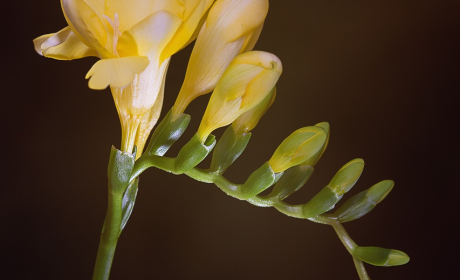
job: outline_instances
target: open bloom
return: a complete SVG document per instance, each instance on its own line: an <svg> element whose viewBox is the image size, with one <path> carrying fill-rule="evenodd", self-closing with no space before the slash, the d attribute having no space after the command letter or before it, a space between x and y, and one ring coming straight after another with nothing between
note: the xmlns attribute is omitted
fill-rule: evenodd
<svg viewBox="0 0 460 280"><path fill-rule="evenodd" d="M110 1L100 0L61 0L62 9L69 26L56 33L44 35L34 40L35 48L39 54L56 59L68 60L90 56L101 57L88 72L89 87L93 89L103 89L110 86L122 125L122 150L132 152L133 146L143 147L145 139L144 135L152 128L160 113L150 111L154 107L157 112L161 107L162 86L170 56L190 42L202 18L214 0L114 0Z"/></svg>

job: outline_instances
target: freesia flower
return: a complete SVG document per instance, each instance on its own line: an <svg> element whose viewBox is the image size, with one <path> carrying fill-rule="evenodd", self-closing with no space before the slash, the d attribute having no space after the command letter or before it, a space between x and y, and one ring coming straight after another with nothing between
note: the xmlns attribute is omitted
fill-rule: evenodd
<svg viewBox="0 0 460 280"><path fill-rule="evenodd" d="M178 51L191 41L203 17L214 0L114 0L110 1L100 0L61 0L62 9L69 26L56 33L44 35L34 40L35 49L41 55L62 60L68 60L91 56L95 56L100 58L89 71L86 78L90 78L89 87L93 89L103 89L110 86L122 125L122 151L132 152L134 145L144 147L146 137L158 118L162 98L158 98L162 93L164 79L170 56Z"/></svg>
<svg viewBox="0 0 460 280"><path fill-rule="evenodd" d="M219 0L214 4L210 10L206 21L201 29L192 52L187 69L185 79L175 103L173 110L174 117L179 116L183 112L190 102L199 96L209 93L213 90L224 72L234 58L238 55L244 52L251 51L259 37L268 11L268 0Z"/></svg>

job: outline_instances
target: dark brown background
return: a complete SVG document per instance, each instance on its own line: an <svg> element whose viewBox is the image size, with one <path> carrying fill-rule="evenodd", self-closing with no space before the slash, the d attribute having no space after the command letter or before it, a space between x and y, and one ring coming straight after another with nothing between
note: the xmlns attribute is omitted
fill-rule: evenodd
<svg viewBox="0 0 460 280"><path fill-rule="evenodd" d="M275 53L283 62L284 72L279 82L277 100L255 131L247 151L228 173L234 181L242 182L252 171L269 158L278 144L295 129L321 121L330 121L332 132L328 150L318 165L314 176L304 189L288 200L293 203L304 203L322 187L344 163L358 156L366 160L366 171L350 194L354 194L381 180L390 178L397 182L391 195L368 216L345 225L358 244L395 248L407 252L412 258L408 265L391 268L367 267L373 279L448 279L448 274L457 272L459 247L458 112L458 57L459 1L394 0L376 1L273 1L257 49ZM4 7L2 21L15 16L3 25L2 142L2 185L0 221L1 279L90 279L106 205L106 167L111 144L119 146L120 130L117 114L108 90L100 92L90 90L84 77L95 60L91 59L63 62L41 57L33 52L32 39L43 34L57 31L66 25L58 1L15 1ZM213 186L195 182L184 176L176 176L152 169L142 175L138 199L133 215L120 239L111 279L358 279L352 261L331 228L306 221L286 217L273 209L262 209L229 197ZM181 83L191 47L174 56L168 73L164 114L172 105ZM194 121L181 144L195 132L208 98L202 97L188 109Z"/></svg>

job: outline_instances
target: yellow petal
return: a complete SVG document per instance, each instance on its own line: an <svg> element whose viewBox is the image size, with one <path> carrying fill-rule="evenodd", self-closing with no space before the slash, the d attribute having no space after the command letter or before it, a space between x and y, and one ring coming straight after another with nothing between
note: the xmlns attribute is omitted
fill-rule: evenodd
<svg viewBox="0 0 460 280"><path fill-rule="evenodd" d="M210 1L194 0L190 0L185 2L185 9L181 25L176 32L174 36L168 44L163 51L162 55L160 60L164 60L177 52L181 49L187 44L194 33L203 16L207 13L206 12L210 5Z"/></svg>
<svg viewBox="0 0 460 280"><path fill-rule="evenodd" d="M35 50L39 55L43 55L42 51L41 46L45 41L56 34L57 33L53 33L49 34L46 34L36 38L33 41Z"/></svg>
<svg viewBox="0 0 460 280"><path fill-rule="evenodd" d="M48 49L48 48L56 46L65 42L71 33L71 31L69 27L66 27L56 33L41 44L41 46L40 46L42 50Z"/></svg>
<svg viewBox="0 0 460 280"><path fill-rule="evenodd" d="M53 38L51 38L42 45L43 51L43 55L47 57L56 59L61 60L69 60L82 58L91 56L98 57L98 53L94 50L85 45L75 34L70 31L70 33L66 40L62 43L53 47L45 48L43 47L49 43L47 42Z"/></svg>
<svg viewBox="0 0 460 280"><path fill-rule="evenodd" d="M263 21L267 15L268 4L267 0L222 0L215 3L209 12L207 20L201 29L194 47L187 69L185 79L175 104L173 108L174 116L178 116L183 112L190 102L199 96L211 92L214 88L225 70L233 59L240 53L251 50L254 46L259 36L262 29ZM229 35L229 30L235 32Z"/></svg>
<svg viewBox="0 0 460 280"><path fill-rule="evenodd" d="M83 43L97 51L101 57L108 58L114 57L111 53L106 50L105 46L107 42L107 32L108 34L107 26L98 13L84 1L80 0L61 0L62 8L67 22L72 31Z"/></svg>
<svg viewBox="0 0 460 280"><path fill-rule="evenodd" d="M136 54L148 56L153 53L158 57L163 49L170 40L179 26L180 26L181 21L179 17L165 11L159 11L149 16L122 34L119 40L117 49L119 54L123 56Z"/></svg>
<svg viewBox="0 0 460 280"><path fill-rule="evenodd" d="M108 59L103 59L96 62L86 75L86 79L91 78L89 82L89 87L93 89L104 89L108 86L119 88L125 87L133 81L135 75L142 73L149 63L148 57L134 56L132 57L128 57Z"/></svg>
<svg viewBox="0 0 460 280"><path fill-rule="evenodd" d="M227 42L231 42L256 29L262 24L268 11L268 0L226 0L222 1L219 1L214 4L207 20L210 26L216 25L219 21L232 22L236 22L240 24L234 24L227 26L224 31L224 37Z"/></svg>

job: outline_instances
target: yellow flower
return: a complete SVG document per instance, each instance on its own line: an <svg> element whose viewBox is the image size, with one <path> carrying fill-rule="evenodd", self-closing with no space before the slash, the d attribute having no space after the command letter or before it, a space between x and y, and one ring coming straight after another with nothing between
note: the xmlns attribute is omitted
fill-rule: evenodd
<svg viewBox="0 0 460 280"><path fill-rule="evenodd" d="M161 102L157 100L162 91L162 86L170 56L178 51L190 42L201 20L214 0L114 0L110 1L100 0L61 0L62 9L69 26L56 33L42 36L34 40L35 49L41 55L62 60L68 60L91 56L102 58L95 63L86 76L89 80L89 87L93 89L104 89L110 85L122 126L122 151L132 152L134 144L142 147L145 143L135 142L136 134L144 135L149 128L153 127L161 107ZM145 137L139 135L138 140L145 141ZM152 118L143 119L146 114ZM149 112L154 107L157 112Z"/></svg>
<svg viewBox="0 0 460 280"><path fill-rule="evenodd" d="M225 70L234 58L239 54L252 50L261 32L264 21L268 11L268 0L221 0L216 2L210 10L207 18L199 34L190 58L186 73L185 79L173 109L174 118L180 115L192 100L213 90Z"/></svg>
<svg viewBox="0 0 460 280"><path fill-rule="evenodd" d="M217 128L225 126L231 123L242 114L250 110L256 106L268 96L272 91L282 72L282 65L280 60L274 55L266 52L258 51L252 51L240 55L235 58L222 76L211 97L200 125L197 133L201 141L204 142L210 133Z"/></svg>

